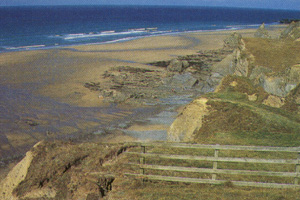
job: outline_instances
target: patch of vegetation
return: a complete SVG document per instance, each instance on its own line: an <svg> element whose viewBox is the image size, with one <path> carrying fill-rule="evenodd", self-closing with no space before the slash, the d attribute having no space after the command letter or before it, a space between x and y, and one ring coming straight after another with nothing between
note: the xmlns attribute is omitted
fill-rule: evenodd
<svg viewBox="0 0 300 200"><path fill-rule="evenodd" d="M210 99L207 104L210 106L210 114L204 117L202 128L195 134L195 142L199 143L226 144L255 145L270 146L268 145L279 146L300 146L300 119L299 115L291 113L282 109L271 107L247 101L240 97L243 95L239 93L222 93L217 96L222 99Z"/></svg>
<svg viewBox="0 0 300 200"><path fill-rule="evenodd" d="M288 189L270 189L239 187L233 187L229 184L217 186L204 184L194 184L174 183L158 182L150 181L143 183L139 180L131 180L129 184L123 184L124 190L128 191L132 199L138 199L151 200L155 199L164 200L186 200L197 199L218 200L222 199L223 200L249 199L258 200L264 200L268 199L277 200L298 199L298 190ZM115 194L116 199L124 199L124 193L119 192L118 194Z"/></svg>
<svg viewBox="0 0 300 200"><path fill-rule="evenodd" d="M262 66L270 68L275 72L280 72L285 70L286 68L294 65L300 63L300 42L290 41L284 41L272 39L254 38L244 38L247 50L254 55L255 59L255 65Z"/></svg>
<svg viewBox="0 0 300 200"><path fill-rule="evenodd" d="M224 99L247 99L247 95L251 95L256 94L257 98L256 102L260 103L265 99L268 97L268 93L264 91L263 87L258 86L254 86L253 84L248 78L244 77L228 75L228 76L224 77L221 84L220 85L217 90L217 93L213 93L213 95L219 98Z"/></svg>
<svg viewBox="0 0 300 200"><path fill-rule="evenodd" d="M199 184L177 183L172 182L156 181L127 178L122 181L118 187L120 190L110 192L115 199L125 199L130 197L132 199L216 199L261 199L292 199L297 197L299 190L295 189L274 189L247 187L239 187L232 184L229 180L246 181L278 182L287 183L293 183L293 178L266 177L262 176L224 175L219 174L216 179L227 180L229 181L221 185ZM234 169L251 170L274 171L281 171L292 172L295 170L293 165L271 164L239 163L228 163L218 162L218 169ZM295 159L298 153L256 152L222 150L218 153L220 157L237 157L260 158L264 158L269 159L276 158ZM152 164L174 166L179 166L203 168L212 168L212 162L204 161L178 160L161 159L158 157L146 157L146 164ZM207 156L214 156L214 150L177 148L147 147L147 152L182 155ZM146 169L144 173L166 176L172 176L198 178L211 179L212 175L203 173L179 172L154 170ZM130 156L128 162L139 163L139 157ZM140 148L130 149L133 151L140 151ZM139 168L137 166L134 173L138 172ZM125 193L127 198L122 198Z"/></svg>
<svg viewBox="0 0 300 200"><path fill-rule="evenodd" d="M296 113L300 113L300 109L299 111L300 105L300 84L298 84L298 86L290 92L290 93L286 99L286 102L284 106L283 105L283 109L289 112Z"/></svg>

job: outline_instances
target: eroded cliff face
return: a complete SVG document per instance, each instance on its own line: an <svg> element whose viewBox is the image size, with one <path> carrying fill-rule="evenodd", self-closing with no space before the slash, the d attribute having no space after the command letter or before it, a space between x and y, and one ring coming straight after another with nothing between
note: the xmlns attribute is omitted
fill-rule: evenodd
<svg viewBox="0 0 300 200"><path fill-rule="evenodd" d="M200 98L195 100L186 106L173 123L170 127L168 131L168 139L169 141L180 142L180 141L187 142L192 141L194 136L194 133L200 130L202 126L204 116L208 114L208 105L206 104L208 100L207 98Z"/></svg>
<svg viewBox="0 0 300 200"><path fill-rule="evenodd" d="M69 142L41 142L34 146L26 155L22 161L13 168L5 179L1 182L0 195L0 200L12 200L16 199L20 200L57 199L81 199L86 200L103 198L112 188L113 182L118 174L122 170L117 168L121 166L115 163L117 159L127 147L120 145L105 145L93 143L74 144Z"/></svg>

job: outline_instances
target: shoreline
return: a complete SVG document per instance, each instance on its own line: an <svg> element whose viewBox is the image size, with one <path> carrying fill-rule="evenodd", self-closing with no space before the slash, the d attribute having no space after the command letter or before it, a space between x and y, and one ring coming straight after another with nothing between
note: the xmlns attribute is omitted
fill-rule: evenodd
<svg viewBox="0 0 300 200"><path fill-rule="evenodd" d="M97 92L92 92L84 87L84 83L95 82L103 83L102 76L106 70L119 66L128 66L161 71L161 67L152 66L147 63L166 60L170 60L179 56L184 56L194 54L201 50L205 51L223 48L223 40L233 32L241 33L245 36L253 36L255 29L238 30L188 33L172 36L159 36L143 38L119 43L95 45L81 45L73 47L74 51L67 48L0 53L0 68L2 72L0 82L0 94L6 97L1 103L0 122L3 129L0 134L3 139L0 145L0 157L5 156L5 151L12 149L17 152L21 152L41 140L55 138L73 133L79 137L83 138L92 132L87 131L106 127L110 128L113 121L119 122L125 119L133 122L136 120L137 124L130 124L129 131L133 131L133 135L142 130L140 123L145 127L146 135L151 128L160 131L166 131L167 126L148 123L147 119L157 115L165 110L152 107L153 111L157 109L153 114L149 105L150 112L146 114L141 113L137 116L132 110L137 108L137 112L143 112L142 106L134 106L123 105L126 109L122 112L122 104L114 111L109 109L110 105L100 100ZM127 140L132 140L130 134L120 134L115 136L104 135L104 140L110 141ZM138 123L137 117L146 120Z"/></svg>
<svg viewBox="0 0 300 200"><path fill-rule="evenodd" d="M101 45L114 44L118 44L126 42L128 42L145 38L159 37L166 36L172 36L188 34L193 33L212 33L216 32L233 31L238 31L254 29L259 27L259 24L254 24L252 25L233 25L223 29L201 30L194 30L178 32L175 31L173 32L166 31L166 33L150 35L140 36L135 36L117 39L115 40L107 41L92 43L72 44L68 45L62 45L46 46L46 44L37 44L25 46L13 47L8 47L6 50L0 51L0 54L5 53L17 52L28 51L51 50L60 49L71 49L74 47L80 46ZM277 22L272 22L274 23L266 24L266 26L278 26L282 25Z"/></svg>
<svg viewBox="0 0 300 200"><path fill-rule="evenodd" d="M207 33L212 34L220 32L235 31L239 32L241 31L250 30L258 28L261 24L251 24L249 25L236 25L228 26L228 28L221 29L203 30L194 30L178 32L170 32L166 31L166 33L160 34L149 35L141 36L135 36L118 39L109 41L107 41L92 43L73 44L67 45L47 46L44 44L38 44L27 46L13 47L9 47L9 49L2 51L0 51L0 54L5 53L19 52L28 51L52 50L56 50L73 49L73 47L83 46L87 46L116 44L120 44L128 42L142 39L147 38L159 37L168 36L174 36L190 34L197 33L195 34L202 33ZM287 24L282 24L278 22L271 22L273 23L265 24L267 29L268 28L279 28L286 27L289 25ZM29 48L31 49L26 49Z"/></svg>

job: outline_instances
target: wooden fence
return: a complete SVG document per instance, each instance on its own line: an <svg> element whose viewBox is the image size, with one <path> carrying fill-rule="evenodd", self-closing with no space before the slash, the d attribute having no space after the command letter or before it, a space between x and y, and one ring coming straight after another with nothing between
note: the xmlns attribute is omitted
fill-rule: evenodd
<svg viewBox="0 0 300 200"><path fill-rule="evenodd" d="M233 185L242 186L262 187L279 188L300 188L299 181L300 175L299 171L300 169L300 147L270 147L248 146L238 146L216 145L189 144L175 143L142 143L138 145L141 147L141 152L126 152L131 155L138 155L140 159L138 163L134 163L140 167L140 172L136 174L128 173L125 175L139 177L145 179L178 182L197 183L220 184L228 183L228 180L219 180L217 175L236 175L281 177L294 179L293 183L269 183L261 182L237 181L229 180ZM266 171L252 170L221 169L218 169L218 163L222 162L227 163L246 163L269 164L276 164L295 165L295 172L290 172ZM254 158L242 157L244 158L230 157L220 157L219 152L223 150L262 152L280 152L293 153L297 155L295 159L274 159ZM203 156L183 155L179 155L159 153L151 153L147 152L147 147L158 147L163 151L164 148L202 149L206 149L214 150L214 156ZM155 165L150 163L146 158L152 158L156 158L170 160L206 161L212 162L212 168L201 168L191 167L173 166ZM149 174L145 174L146 169L154 170L158 170L182 172L189 172L211 174L211 179L165 176Z"/></svg>

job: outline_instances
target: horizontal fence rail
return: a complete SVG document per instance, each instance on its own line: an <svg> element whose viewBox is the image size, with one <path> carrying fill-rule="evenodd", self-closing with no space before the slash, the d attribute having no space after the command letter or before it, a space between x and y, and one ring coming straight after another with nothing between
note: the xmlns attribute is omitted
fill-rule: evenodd
<svg viewBox="0 0 300 200"><path fill-rule="evenodd" d="M219 184L223 184L229 181L227 180L218 180L216 175L237 175L278 177L289 178L294 178L293 184L279 183L269 183L245 181L239 181L229 180L233 185L242 186L260 187L281 188L300 188L298 180L300 177L300 147L273 147L251 146L223 145L210 145L194 144L172 143L141 143L137 145L141 147L141 152L127 152L128 155L135 155L139 156L139 163L131 163L131 165L138 166L140 170L138 174L129 173L125 175L154 180L178 182L196 183ZM295 172L260 171L256 170L228 169L218 169L218 163L246 163L269 164L274 164L295 165ZM276 152L297 153L297 158L293 159L274 159L254 158L242 157L244 158L222 157L219 156L220 150L264 152ZM146 158L155 158L165 160L180 160L199 161L212 162L212 168L182 167L184 166L171 166L157 165L149 163L146 164ZM145 170L173 171L180 172L186 172L211 174L211 179L194 178L184 177L163 176L151 174L145 174ZM161 153L167 148L175 149L177 148L214 150L214 156L205 156L183 155L167 154ZM147 148L151 147L154 148L160 147L160 153L147 153Z"/></svg>

